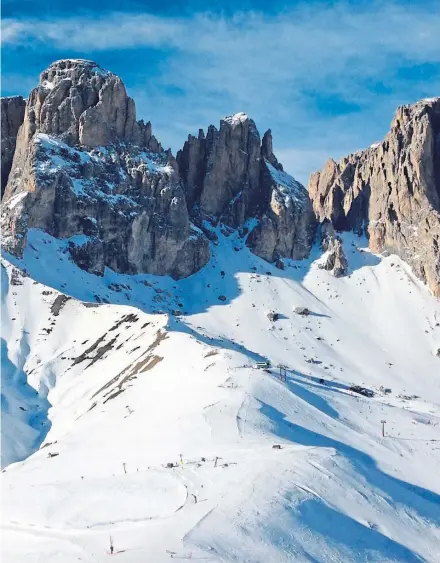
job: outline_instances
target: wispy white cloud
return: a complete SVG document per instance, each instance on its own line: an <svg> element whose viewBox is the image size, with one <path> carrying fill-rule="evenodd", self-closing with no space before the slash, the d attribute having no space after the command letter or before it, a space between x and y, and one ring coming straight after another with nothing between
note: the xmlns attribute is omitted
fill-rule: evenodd
<svg viewBox="0 0 440 563"><path fill-rule="evenodd" d="M147 46L159 47L164 45L182 32L182 21L162 18L148 14L141 14L137 15L120 13L113 13L101 18L92 16L88 17L71 17L52 20L31 19L27 20L4 19L2 29L2 43L7 44L19 43L35 40L51 44L51 46L61 48L68 48L74 51L83 51L86 44L92 50L125 49Z"/></svg>
<svg viewBox="0 0 440 563"><path fill-rule="evenodd" d="M138 66L139 77L131 91L138 103L138 107L175 149L181 144L189 126L192 132L199 126L205 126L223 114L243 110L251 114L263 128L271 126L288 168L302 180L329 155L338 156L372 142L380 132L384 133L391 118L391 108L399 103L413 101L418 97L435 94L435 88L440 89L440 79L432 85L432 79L414 78L410 72L403 77L397 71L421 65L440 63L438 32L440 28L440 11L434 13L431 5L404 6L398 3L378 2L357 10L343 2L320 8L306 4L274 16L257 13L239 13L230 18L200 13L190 18L172 18L141 14L114 13L101 18L77 17L54 20L4 20L2 40L5 46L39 44L74 53L146 48L153 49L163 58L154 81L144 79L148 69L148 60ZM169 93L175 87L180 95ZM347 107L359 108L350 112Z"/></svg>
<svg viewBox="0 0 440 563"><path fill-rule="evenodd" d="M319 55L339 66L346 57L333 58L334 53L346 49L350 38L350 59L369 52L374 48L376 58L381 58L389 52L403 53L417 59L437 58L439 50L438 39L438 26L440 14L432 11L432 4L424 8L422 4L402 6L398 3L378 2L354 10L353 6L343 2L324 7L301 5L294 9L275 16L254 12L239 13L230 18L206 14L197 14L190 18L159 17L151 14L106 13L104 17L71 17L48 21L36 19L26 20L4 19L2 27L2 43L22 42L24 38L49 42L60 47L83 51L85 45L94 50L123 49L146 46L155 47L174 47L193 53L212 53L220 48L223 55L227 56L236 52L237 43L248 54L252 53L256 57L262 53L280 52L287 47L303 48L308 45L310 50L295 60L300 63L302 59Z"/></svg>

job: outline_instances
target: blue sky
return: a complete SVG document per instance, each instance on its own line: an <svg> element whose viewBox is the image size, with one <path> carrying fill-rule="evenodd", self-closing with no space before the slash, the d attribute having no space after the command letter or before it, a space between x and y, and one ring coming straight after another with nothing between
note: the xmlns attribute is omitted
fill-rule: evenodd
<svg viewBox="0 0 440 563"><path fill-rule="evenodd" d="M288 171L303 182L330 157L338 158L380 140L386 134L396 106L440 94L440 5L438 0L412 1L329 1L289 2L276 0L204 1L150 1L78 0L69 3L58 0L2 0L2 95L27 94L37 83L39 73L54 60L62 58L87 58L120 75L136 103L138 116L151 121L155 132L163 145L177 151L188 135L212 123L217 125L222 116L243 110L254 118L261 132L270 127L273 131L275 152Z"/></svg>

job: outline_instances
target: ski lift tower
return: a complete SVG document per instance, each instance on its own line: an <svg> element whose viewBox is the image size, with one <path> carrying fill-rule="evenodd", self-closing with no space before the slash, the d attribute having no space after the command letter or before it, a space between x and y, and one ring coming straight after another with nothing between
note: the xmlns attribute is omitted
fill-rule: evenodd
<svg viewBox="0 0 440 563"><path fill-rule="evenodd" d="M277 367L279 368L279 376L281 381L287 381L287 367L284 365L279 364Z"/></svg>

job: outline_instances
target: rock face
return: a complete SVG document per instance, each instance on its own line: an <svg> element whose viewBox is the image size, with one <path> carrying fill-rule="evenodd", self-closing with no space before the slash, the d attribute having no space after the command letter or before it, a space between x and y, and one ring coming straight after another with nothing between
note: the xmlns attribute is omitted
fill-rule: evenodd
<svg viewBox="0 0 440 563"><path fill-rule="evenodd" d="M336 277L341 277L347 275L348 271L348 262L344 252L341 238L337 236L332 224L326 219L320 228L321 244L321 248L327 253L324 262L319 265L320 268L329 271Z"/></svg>
<svg viewBox="0 0 440 563"><path fill-rule="evenodd" d="M170 152L164 152L151 133L151 125L136 121L134 102L128 97L120 79L89 61L68 60L55 62L41 76L39 87L32 91L27 102L23 126L18 134L13 166L3 200L3 232L8 249L19 254L24 249L28 228L39 228L58 238L64 239L73 258L84 269L102 275L105 265L120 273L139 273L168 274L176 278L185 277L200 269L209 259L208 240L190 221L185 196L177 170L177 164Z"/></svg>
<svg viewBox="0 0 440 563"><path fill-rule="evenodd" d="M12 168L4 194L2 219L4 243L9 251L19 255L26 245L28 229L36 228L66 242L66 248L79 266L100 275L107 266L120 273L148 273L172 276L177 279L188 276L199 270L209 259L208 236L214 236L206 221L212 225L222 224L241 231L252 251L266 260L280 262L280 258L303 258L309 253L316 223L306 189L285 172L273 153L270 130L261 139L253 120L241 113L222 119L219 131L213 126L196 137L190 136L175 160L170 151L164 151L152 134L151 124L136 120L135 103L128 96L120 78L91 61L70 59L55 62L40 75L40 85L30 93L17 139Z"/></svg>
<svg viewBox="0 0 440 563"><path fill-rule="evenodd" d="M217 131L212 125L208 131L208 142L205 136L204 132L201 128L197 137L190 135L182 150L177 153L177 160L180 174L184 182L186 189L186 197L188 204L188 208L190 211L199 200L203 187L204 179L206 174L207 156L210 151L207 146L211 149L213 136Z"/></svg>
<svg viewBox="0 0 440 563"><path fill-rule="evenodd" d="M247 216L254 216L261 200L259 176L260 168L260 139L255 123L244 114L238 114L221 121L219 132L210 129L209 135L211 142L208 142L209 153L200 201L200 209L203 215L217 217L230 226L236 227L245 222Z"/></svg>
<svg viewBox="0 0 440 563"><path fill-rule="evenodd" d="M16 140L18 131L23 122L26 103L21 96L14 96L1 98L1 197L3 195L11 168L16 145Z"/></svg>
<svg viewBox="0 0 440 563"><path fill-rule="evenodd" d="M391 125L391 129L383 142L342 159L338 162L328 161L322 171L312 175L309 184L309 192L318 221L330 220L337 230L351 230L368 235L370 248L377 252L387 251L397 254L409 263L420 278L426 282L436 295L440 295L440 97L399 108Z"/></svg>
<svg viewBox="0 0 440 563"><path fill-rule="evenodd" d="M233 228L245 225L249 220L254 219L246 227L251 231L246 242L254 253L271 262L281 257L302 258L309 253L313 238L315 221L312 208L305 188L285 172L273 153L271 131L267 131L262 141L253 120L242 112L221 120L219 131L210 125L206 137L201 130L197 138L190 135L182 150L177 153L179 170L185 186L189 210L192 215L216 223L221 222Z"/></svg>
<svg viewBox="0 0 440 563"><path fill-rule="evenodd" d="M40 84L30 94L26 108L26 114L20 140L27 142L37 132L55 136L71 146L77 144L88 147L104 146L121 141L130 142L155 151L162 150L151 134L151 124L146 125L141 121L137 122L134 100L127 95L124 84L119 77L101 68L92 61L77 59L55 61L40 76Z"/></svg>
<svg viewBox="0 0 440 563"><path fill-rule="evenodd" d="M326 270L330 272L336 277L341 277L347 275L348 271L348 263L342 246L342 242L339 237L335 237L328 241L327 252L328 252L326 257L324 263L320 265L320 268Z"/></svg>
<svg viewBox="0 0 440 563"><path fill-rule="evenodd" d="M314 236L316 223L311 204L304 187L292 177L283 171L280 164L278 170L267 160L262 158L261 183L266 204L259 208L257 225L251 230L247 240L248 247L257 255L270 262L276 262L281 258L301 259L307 257L310 251Z"/></svg>
<svg viewBox="0 0 440 563"><path fill-rule="evenodd" d="M220 130L211 125L205 138L203 131L199 132L198 138L191 136L177 156L180 171L186 186L190 208L196 204L203 217L212 217L232 227L242 225L248 217L255 216L259 205L263 204L260 181L260 137L253 120L243 113L221 119Z"/></svg>

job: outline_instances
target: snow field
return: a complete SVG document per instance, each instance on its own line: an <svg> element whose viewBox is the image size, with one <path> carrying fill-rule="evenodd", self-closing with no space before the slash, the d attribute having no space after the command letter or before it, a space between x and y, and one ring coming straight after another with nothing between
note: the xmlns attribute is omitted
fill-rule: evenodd
<svg viewBox="0 0 440 563"><path fill-rule="evenodd" d="M2 434L3 555L8 562L106 562L110 534L122 563L164 562L174 558L224 562L355 561L438 561L440 534L438 469L440 465L440 412L439 359L434 355L440 340L440 304L395 256L380 258L362 249L365 242L349 234L343 239L351 271L349 277L336 279L318 267L321 255L317 248L309 260L288 263L282 271L252 255L237 235L220 236L210 263L197 274L181 281L150 276L121 276L109 271L101 279L80 270L69 261L64 243L34 230L22 262L11 258L2 269L2 367L8 374L2 388L4 407ZM355 383L375 392L371 399L349 389ZM13 268L26 268L29 275L12 284ZM257 361L269 360L273 367L267 371L254 369ZM295 306L307 306L312 314L306 317L293 313ZM55 314L59 290L70 297ZM286 382L279 380L277 364L287 366ZM280 319L272 323L266 315L278 311ZM385 420L385 438L381 434L381 420Z"/></svg>

